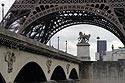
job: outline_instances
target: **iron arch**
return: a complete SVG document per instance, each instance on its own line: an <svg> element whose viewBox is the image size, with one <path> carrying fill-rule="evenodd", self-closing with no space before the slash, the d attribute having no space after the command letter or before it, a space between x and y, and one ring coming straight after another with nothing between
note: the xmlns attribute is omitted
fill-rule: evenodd
<svg viewBox="0 0 125 83"><path fill-rule="evenodd" d="M59 3L58 2L58 0L56 4L52 4L56 2L50 1L52 2L41 1L37 0L35 1L32 0L28 2L27 1L21 2L20 3L30 4L31 2L36 5L29 6L17 7L14 5L19 5L19 1L16 1L5 17L7 19L3 19L3 20L0 26L5 25L5 28L8 28L12 23L18 19L23 18L21 17L25 16L27 17L23 23L20 28L21 28L18 33L41 42L46 44L54 34L63 29L67 27L67 26L71 26L75 24L82 24L80 23L86 24L90 24L94 25L99 26L108 30L118 37L125 46L125 35L123 25L122 27L124 21L123 19L119 20L120 19L117 14L116 11L112 10L109 5L111 5L105 0L100 1L102 2L96 3L87 3L83 1L79 2L79 0L78 0L71 2L70 1L68 2L65 0L66 2L59 1ZM69 4L64 4L65 3L74 3L76 4L67 5ZM51 3L50 5L45 3ZM62 5L58 4L61 3L63 3ZM14 9L16 8L17 10ZM5 20L8 19L10 20ZM44 2L44 6L43 4ZM23 7L23 11L22 9Z"/></svg>
<svg viewBox="0 0 125 83"><path fill-rule="evenodd" d="M73 79L74 80L78 79L78 75L76 70L77 69L73 68L70 73L69 78L69 79Z"/></svg>
<svg viewBox="0 0 125 83"><path fill-rule="evenodd" d="M103 28L109 31L119 38L123 44L125 44L124 37L124 36L119 28L114 24L110 21L100 15L94 14L96 13L80 10L74 11L72 10L70 11L62 11L49 14L43 17L38 19L30 24L21 34L22 34L29 37L30 38L35 39L41 42L46 44L51 38L54 35L61 30L68 27L69 26L80 24L88 24L98 26Z"/></svg>
<svg viewBox="0 0 125 83"><path fill-rule="evenodd" d="M62 80L66 80L66 76L64 71L62 67L61 66L57 66L52 74L52 75L50 80L54 80L57 81Z"/></svg>
<svg viewBox="0 0 125 83"><path fill-rule="evenodd" d="M33 62L30 62L26 64L20 71L16 77L14 81L15 82L42 82L47 80L43 71L39 65L37 63Z"/></svg>
<svg viewBox="0 0 125 83"><path fill-rule="evenodd" d="M0 74L0 83L6 83L1 73Z"/></svg>

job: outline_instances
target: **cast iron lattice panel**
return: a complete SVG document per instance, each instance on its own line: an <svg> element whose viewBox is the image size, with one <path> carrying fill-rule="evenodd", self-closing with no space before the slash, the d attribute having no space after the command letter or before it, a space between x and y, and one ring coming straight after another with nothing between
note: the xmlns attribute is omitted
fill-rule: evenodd
<svg viewBox="0 0 125 83"><path fill-rule="evenodd" d="M22 34L23 35L36 40L42 43L46 43L45 44L49 41L52 36L61 30L69 26L71 26L77 24L90 24L94 25L99 26L108 30L118 37L125 45L125 0L16 0L1 23L1 26L6 27L4 28L9 29L13 26L11 25L15 26L14 23L15 23L21 18L25 16L26 16L26 18L22 24L20 25L18 33Z"/></svg>
<svg viewBox="0 0 125 83"><path fill-rule="evenodd" d="M15 3L16 4L35 4L39 1L37 0L16 0Z"/></svg>

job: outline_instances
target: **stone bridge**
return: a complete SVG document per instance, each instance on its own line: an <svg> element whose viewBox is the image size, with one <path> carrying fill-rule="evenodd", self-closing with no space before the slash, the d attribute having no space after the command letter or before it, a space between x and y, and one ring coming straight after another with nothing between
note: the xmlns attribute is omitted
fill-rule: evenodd
<svg viewBox="0 0 125 83"><path fill-rule="evenodd" d="M60 80L75 79L73 80L79 79L79 66L80 60L76 57L54 48L37 42L29 39L17 34L7 31L3 29L0 29L0 75L2 76L0 76L2 80L8 83L11 82L41 82L55 80L57 81Z"/></svg>
<svg viewBox="0 0 125 83"><path fill-rule="evenodd" d="M113 62L103 62L99 61L95 62L89 61L80 61L80 59L79 58L66 53L62 51L58 50L54 48L41 43L35 41L17 34L16 34L4 29L5 28L1 28L0 31L0 83L21 83L30 82L51 83L106 83L124 83L125 81L125 61Z"/></svg>

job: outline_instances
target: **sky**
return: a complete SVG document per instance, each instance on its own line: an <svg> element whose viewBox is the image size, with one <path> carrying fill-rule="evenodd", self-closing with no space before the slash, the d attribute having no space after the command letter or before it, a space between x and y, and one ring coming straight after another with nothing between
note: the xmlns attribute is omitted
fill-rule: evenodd
<svg viewBox="0 0 125 83"><path fill-rule="evenodd" d="M5 14L6 13L14 2L16 0L0 0L0 21L2 17L1 12L2 12L2 8L1 4L4 3L5 4L5 8L4 6L5 10Z"/></svg>
<svg viewBox="0 0 125 83"><path fill-rule="evenodd" d="M66 40L67 42L67 52L71 54L76 56L77 54L77 46L76 46L78 42L79 32L82 32L87 34L91 34L90 41L89 40L90 46L90 52L91 60L95 60L95 53L97 50L96 51L97 47L97 39L95 39L99 36L101 40L107 40L107 50L110 51L111 51L111 47L113 43L115 49L117 49L119 47L123 47L123 45L119 39L114 35L110 32L100 27L91 25L83 24L79 24L81 25L76 25L68 27L62 30L56 34L51 38L51 45L52 45L56 48L58 48L58 37L57 39L58 35L60 40L59 39L60 46L59 44L60 50L65 51L66 49ZM5 5L5 14L8 11L12 4L13 2L14 4L14 0L0 0L0 4L4 3ZM0 5L0 21L2 17L1 9L2 9Z"/></svg>
<svg viewBox="0 0 125 83"><path fill-rule="evenodd" d="M90 48L90 52L91 60L95 60L95 52L97 52L97 37L100 37L100 40L106 40L107 42L107 50L110 51L111 51L112 44L113 44L115 49L117 49L119 47L123 47L123 45L119 39L113 34L107 30L97 26L85 24L79 24L81 25L76 25L69 27L66 28L62 30L56 34L51 38L51 44L56 48L58 48L58 38L57 38L59 35L60 42L59 40L60 46L59 45L60 49L61 50L65 51L66 49L66 42L64 41L67 41L67 48L68 46L67 52L76 56L77 54L77 46L76 46L78 42L79 32L82 32L86 34L91 34L90 41L89 39Z"/></svg>

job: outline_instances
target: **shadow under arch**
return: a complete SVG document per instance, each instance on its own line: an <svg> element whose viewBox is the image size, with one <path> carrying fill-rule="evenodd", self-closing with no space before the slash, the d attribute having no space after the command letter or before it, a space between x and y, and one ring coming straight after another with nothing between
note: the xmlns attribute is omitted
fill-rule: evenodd
<svg viewBox="0 0 125 83"><path fill-rule="evenodd" d="M52 75L50 80L54 80L57 81L62 80L66 80L66 76L64 71L62 67L61 66L57 66L52 74Z"/></svg>
<svg viewBox="0 0 125 83"><path fill-rule="evenodd" d="M40 66L36 63L34 62L30 62L26 64L20 71L14 81L15 82L42 82L46 81L46 78L44 73Z"/></svg>
<svg viewBox="0 0 125 83"><path fill-rule="evenodd" d="M70 73L69 78L69 79L73 79L74 80L78 79L78 75L76 70L77 69L73 68Z"/></svg>
<svg viewBox="0 0 125 83"><path fill-rule="evenodd" d="M0 74L0 83L6 83L6 82L1 73Z"/></svg>

